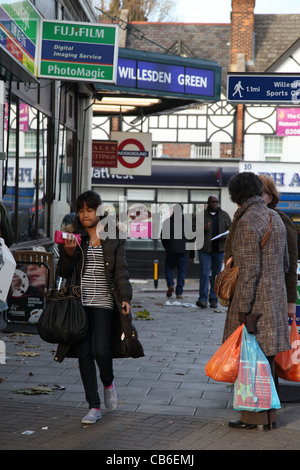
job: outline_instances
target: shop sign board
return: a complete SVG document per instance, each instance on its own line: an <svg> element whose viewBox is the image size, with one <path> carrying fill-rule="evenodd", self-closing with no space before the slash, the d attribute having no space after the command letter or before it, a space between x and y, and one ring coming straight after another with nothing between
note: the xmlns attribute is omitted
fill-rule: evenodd
<svg viewBox="0 0 300 470"><path fill-rule="evenodd" d="M28 70L33 76L37 77L39 28L41 17L29 1L0 0L0 46L7 52L20 64Z"/></svg>
<svg viewBox="0 0 300 470"><path fill-rule="evenodd" d="M281 75L279 73L275 74L228 74L227 91L227 99L229 102L244 103L289 103L299 105L300 101L300 75L290 74Z"/></svg>
<svg viewBox="0 0 300 470"><path fill-rule="evenodd" d="M118 132L111 132L111 139L118 141L118 164L116 168L111 168L109 173L117 175L151 175L152 160L151 156L152 142L152 133Z"/></svg>
<svg viewBox="0 0 300 470"><path fill-rule="evenodd" d="M284 193L299 193L300 185L300 173L299 164L295 163L291 163L285 162L284 164L281 162L274 162L244 161L239 163L239 172L247 171L255 173L259 175L265 175L269 176L273 179L276 186L281 195ZM298 208L299 206L299 200L298 202Z"/></svg>
<svg viewBox="0 0 300 470"><path fill-rule="evenodd" d="M285 137L286 136L300 136L300 108L281 108L280 106L277 110L277 118L276 135Z"/></svg>
<svg viewBox="0 0 300 470"><path fill-rule="evenodd" d="M217 62L179 56L140 51L124 48L119 48L118 56L117 79L116 85L96 86L99 91L103 89L115 91L123 91L128 93L143 94L157 96L161 96L165 98L177 98L187 100L203 101L201 100L218 101L220 98L221 86L221 68Z"/></svg>
<svg viewBox="0 0 300 470"><path fill-rule="evenodd" d="M117 156L118 146L118 141L110 141L92 140L92 168L98 167L102 167L113 168L117 167L117 162L118 154Z"/></svg>
<svg viewBox="0 0 300 470"><path fill-rule="evenodd" d="M56 79L81 81L90 82L97 82L116 83L116 76L118 52L118 25L105 24L83 23L63 21L43 20L41 23L41 42L39 62L39 77Z"/></svg>
<svg viewBox="0 0 300 470"><path fill-rule="evenodd" d="M118 63L118 75L117 82L118 86L123 87L136 88L140 90L144 90L164 92L170 94L177 94L213 97L215 92L215 71L202 68L190 67L166 63L162 63L139 60L135 60L119 58Z"/></svg>

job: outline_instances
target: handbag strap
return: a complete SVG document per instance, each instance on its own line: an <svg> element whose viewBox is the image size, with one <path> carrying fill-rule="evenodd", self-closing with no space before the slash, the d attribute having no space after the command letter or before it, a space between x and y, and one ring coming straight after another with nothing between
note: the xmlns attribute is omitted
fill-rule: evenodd
<svg viewBox="0 0 300 470"><path fill-rule="evenodd" d="M78 278L77 273L76 266L75 264L72 276L72 280L74 285L80 285L81 287L81 282L80 282L82 278L82 275L84 267L84 253L82 248L78 241L78 240L76 237L77 244L81 251L82 264L81 265L80 278L78 281L77 276Z"/></svg>
<svg viewBox="0 0 300 470"><path fill-rule="evenodd" d="M71 278L71 285L81 285L81 282L79 282L82 277L82 275L84 267L84 254L83 250L81 246L78 242L78 240L76 237L78 247L80 248L81 252L82 261L80 274L80 279L78 279L76 267L76 263L75 263ZM56 268L56 272L55 276L59 275L58 274L58 265Z"/></svg>
<svg viewBox="0 0 300 470"><path fill-rule="evenodd" d="M262 249L263 249L267 242L270 236L272 230L273 224L273 220L271 212L270 215L270 223L269 227L267 231L262 238L261 243L260 245Z"/></svg>

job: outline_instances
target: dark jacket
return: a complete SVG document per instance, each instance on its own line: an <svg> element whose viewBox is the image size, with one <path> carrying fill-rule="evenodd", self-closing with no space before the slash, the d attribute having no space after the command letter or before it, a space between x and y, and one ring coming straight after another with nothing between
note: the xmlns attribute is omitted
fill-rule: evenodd
<svg viewBox="0 0 300 470"><path fill-rule="evenodd" d="M291 219L285 214L276 208L275 210L280 216L286 228L287 232L287 240L289 256L289 268L285 275L285 279L287 292L287 296L288 302L293 303L297 303L297 276L298 254L298 236L297 229L295 225Z"/></svg>
<svg viewBox="0 0 300 470"><path fill-rule="evenodd" d="M101 241L103 252L106 279L110 290L114 297L115 306L113 312L114 317L112 337L112 351L113 357L139 357L144 355L142 348L137 338L137 333L135 328L132 324L132 318L131 314L125 316L122 312L121 305L123 301L130 302L132 298L132 287L129 278L128 268L126 259L125 240L107 238ZM67 279L66 285L81 283L82 255L85 259L89 242L89 238L87 233L84 231L80 233L82 239L81 246L82 250L77 246L74 256L69 256L61 244L59 248L60 256L58 264L58 275ZM55 360L61 363L65 357L76 357L76 352L68 345L59 345L56 353ZM122 333L125 333L125 339L121 339ZM79 234L79 230L75 228L74 231ZM75 282L72 276L75 272Z"/></svg>
<svg viewBox="0 0 300 470"><path fill-rule="evenodd" d="M187 252L186 246L187 240L184 234L184 216L181 216L181 221L180 219L181 226L177 227L175 225L177 224L177 220L173 213L170 218L166 219L163 224L161 240L164 248L167 253L178 254L183 254Z"/></svg>
<svg viewBox="0 0 300 470"><path fill-rule="evenodd" d="M6 245L9 247L14 243L14 233L11 226L7 216L6 210L3 204L1 202L0 204L0 235L4 240Z"/></svg>
<svg viewBox="0 0 300 470"><path fill-rule="evenodd" d="M204 232L204 243L200 251L208 253L212 253L212 242L211 242L213 226L213 217L210 213L207 208L204 211L204 225L210 223L210 229ZM230 229L231 224L231 220L229 214L220 208L217 209L219 235L220 234L225 232ZM219 238L218 252L224 252L226 237Z"/></svg>

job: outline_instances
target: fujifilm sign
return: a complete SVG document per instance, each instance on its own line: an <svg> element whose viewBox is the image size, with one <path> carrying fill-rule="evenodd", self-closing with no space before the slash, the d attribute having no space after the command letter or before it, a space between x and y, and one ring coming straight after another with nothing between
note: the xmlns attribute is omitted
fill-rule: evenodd
<svg viewBox="0 0 300 470"><path fill-rule="evenodd" d="M54 28L54 34L55 36L60 35L58 36L63 37L64 36L69 38L72 37L98 38L100 38L104 39L104 35L105 35L104 29L103 29L84 27L71 26L67 25L68 26L60 25L55 25Z"/></svg>
<svg viewBox="0 0 300 470"><path fill-rule="evenodd" d="M41 26L41 35L42 41L39 62L39 77L44 78L76 80L97 82L116 83L118 48L118 34L119 30L117 25L109 25L86 23L62 22L43 20Z"/></svg>

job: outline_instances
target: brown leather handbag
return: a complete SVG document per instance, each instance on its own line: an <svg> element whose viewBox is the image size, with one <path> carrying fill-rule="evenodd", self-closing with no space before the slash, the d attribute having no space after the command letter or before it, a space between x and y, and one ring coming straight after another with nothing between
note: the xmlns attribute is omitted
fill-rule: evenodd
<svg viewBox="0 0 300 470"><path fill-rule="evenodd" d="M225 307L229 305L233 297L238 277L239 267L237 266L227 265L215 278L215 291L221 305ZM272 216L270 213L270 224L268 229L266 233L263 237L261 241L261 250L265 246L269 238L272 228Z"/></svg>

